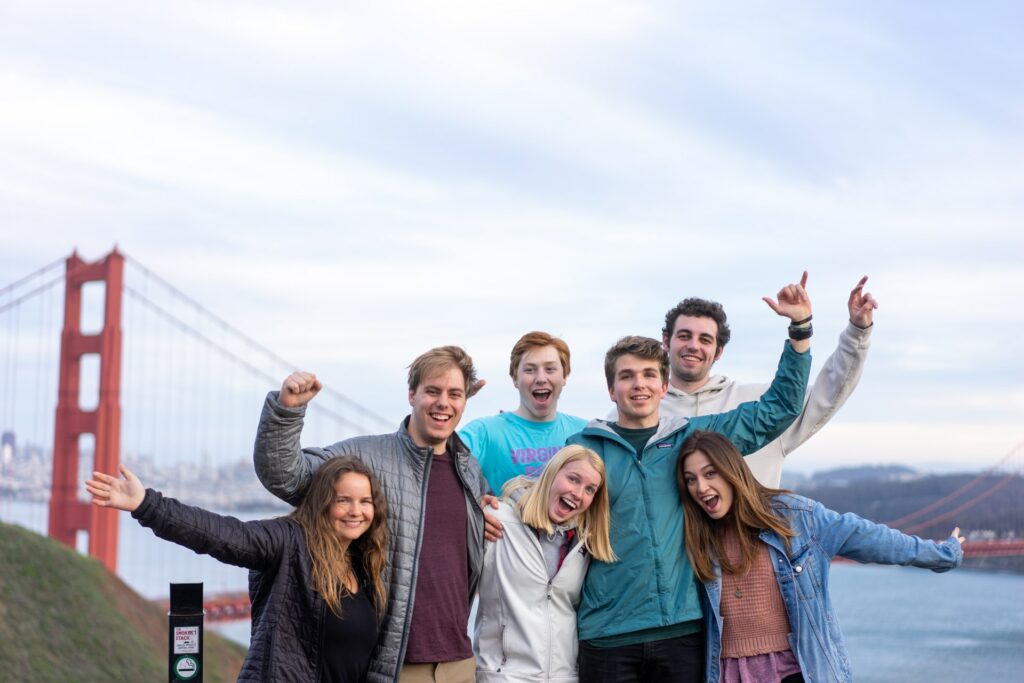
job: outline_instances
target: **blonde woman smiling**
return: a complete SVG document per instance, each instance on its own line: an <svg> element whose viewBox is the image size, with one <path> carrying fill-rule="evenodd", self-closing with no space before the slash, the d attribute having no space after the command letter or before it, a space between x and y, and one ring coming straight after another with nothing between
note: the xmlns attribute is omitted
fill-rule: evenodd
<svg viewBox="0 0 1024 683"><path fill-rule="evenodd" d="M615 560L609 539L609 507L603 462L595 452L582 446L567 446L556 453L536 480L521 476L506 482L496 515L505 528L503 538L486 546L476 626L477 683L554 681L577 682L577 608L583 581L592 556L607 563Z"/></svg>

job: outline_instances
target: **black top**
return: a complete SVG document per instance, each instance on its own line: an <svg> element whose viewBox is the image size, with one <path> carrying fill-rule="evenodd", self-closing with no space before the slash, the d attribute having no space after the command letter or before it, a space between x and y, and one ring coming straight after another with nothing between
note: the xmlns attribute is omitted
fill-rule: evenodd
<svg viewBox="0 0 1024 683"><path fill-rule="evenodd" d="M615 423L610 423L608 426L631 445L637 454L638 458L642 457L643 451L649 440L657 431L658 425L647 428L629 428L623 427Z"/></svg>
<svg viewBox="0 0 1024 683"><path fill-rule="evenodd" d="M325 607L323 647L321 651L321 683L360 683L365 681L371 656L378 637L377 616L368 595L367 585L361 583L358 594L344 596L341 600L341 618Z"/></svg>

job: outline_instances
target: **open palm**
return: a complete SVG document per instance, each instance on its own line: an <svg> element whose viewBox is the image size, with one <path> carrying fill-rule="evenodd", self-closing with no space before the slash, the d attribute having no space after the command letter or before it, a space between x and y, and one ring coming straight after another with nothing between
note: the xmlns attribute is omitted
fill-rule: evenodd
<svg viewBox="0 0 1024 683"><path fill-rule="evenodd" d="M131 512L138 508L145 495L145 489L139 479L126 467L122 464L119 469L124 478L120 479L102 472L93 472L93 478L86 481L86 488L92 496L92 503L101 507L108 507Z"/></svg>

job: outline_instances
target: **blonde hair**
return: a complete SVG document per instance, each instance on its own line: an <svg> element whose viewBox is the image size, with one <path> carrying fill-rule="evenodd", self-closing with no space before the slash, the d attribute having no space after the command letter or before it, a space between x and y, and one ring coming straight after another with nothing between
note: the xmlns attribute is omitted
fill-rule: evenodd
<svg viewBox="0 0 1024 683"><path fill-rule="evenodd" d="M580 542L594 558L606 562L617 561L610 542L610 506L608 497L606 471L602 460L595 451L579 445L569 445L559 450L548 462L537 479L521 476L509 480L502 488L503 499L508 500L515 491L523 491L515 505L522 522L535 529L550 534L556 531L549 515L547 503L554 480L563 467L573 462L586 460L598 473L601 481L589 507L577 517L576 528Z"/></svg>

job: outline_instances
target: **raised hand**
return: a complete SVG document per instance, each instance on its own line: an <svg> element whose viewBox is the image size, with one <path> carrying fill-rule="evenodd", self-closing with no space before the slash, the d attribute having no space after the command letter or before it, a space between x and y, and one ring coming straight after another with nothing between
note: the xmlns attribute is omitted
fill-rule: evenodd
<svg viewBox="0 0 1024 683"><path fill-rule="evenodd" d="M965 537L961 536L959 527L955 527L951 534L951 537L956 539L962 546L966 541Z"/></svg>
<svg viewBox="0 0 1024 683"><path fill-rule="evenodd" d="M145 495L145 489L140 481L125 465L121 464L119 469L124 478L120 479L102 472L93 472L93 478L86 481L86 488L92 496L91 502L95 505L102 507L108 507L131 512L137 509Z"/></svg>
<svg viewBox="0 0 1024 683"><path fill-rule="evenodd" d="M303 406L310 402L321 389L322 385L313 373L299 371L291 373L283 382L278 399L283 406L292 408Z"/></svg>
<svg viewBox="0 0 1024 683"><path fill-rule="evenodd" d="M868 279L868 276L863 276L850 294L848 305L850 320L855 326L865 329L873 324L873 312L878 306L877 302L870 293L862 291Z"/></svg>
<svg viewBox="0 0 1024 683"><path fill-rule="evenodd" d="M787 317L793 322L800 322L811 316L812 312L811 303L805 288L809 274L804 270L799 284L790 284L780 289L777 295L777 302L768 296L762 298L779 316Z"/></svg>

